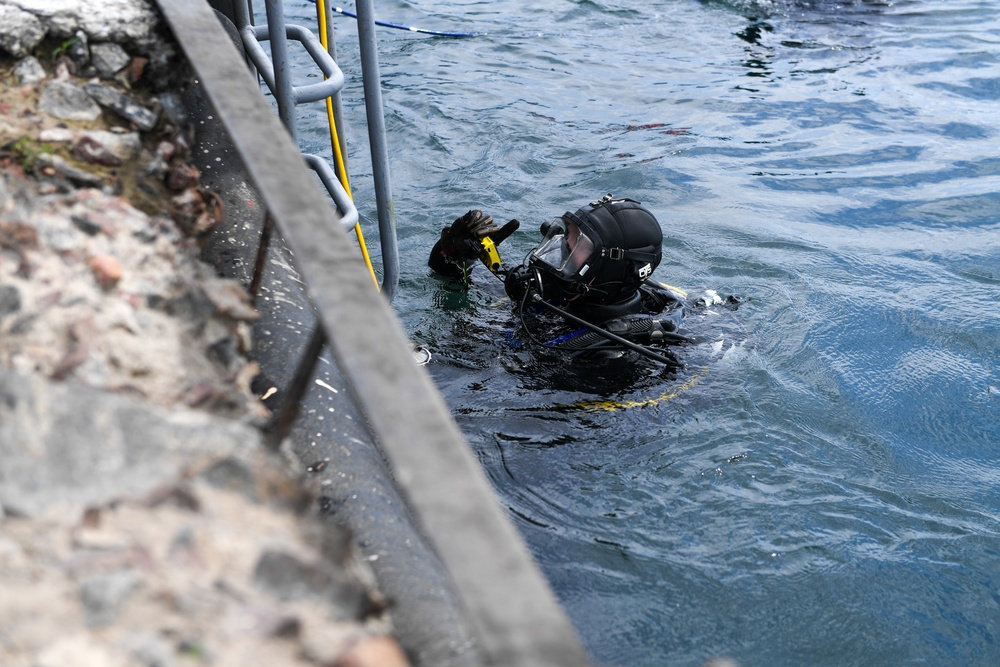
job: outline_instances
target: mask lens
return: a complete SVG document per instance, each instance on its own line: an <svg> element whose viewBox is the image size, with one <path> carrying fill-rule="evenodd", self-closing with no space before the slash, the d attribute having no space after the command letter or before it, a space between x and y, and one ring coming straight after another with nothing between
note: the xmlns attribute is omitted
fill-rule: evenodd
<svg viewBox="0 0 1000 667"><path fill-rule="evenodd" d="M575 225L571 225L567 237L568 253L562 269L566 275L575 275L592 255L594 249L594 245L592 240L581 232Z"/></svg>
<svg viewBox="0 0 1000 667"><path fill-rule="evenodd" d="M554 269L567 278L574 278L593 253L594 244L586 235L582 234L576 225L569 224L565 234L560 230L550 230L550 234L532 253L532 257Z"/></svg>
<svg viewBox="0 0 1000 667"><path fill-rule="evenodd" d="M564 261L568 253L568 247L566 243L564 235L560 233L549 236L532 252L532 256L543 263L557 270L561 270Z"/></svg>

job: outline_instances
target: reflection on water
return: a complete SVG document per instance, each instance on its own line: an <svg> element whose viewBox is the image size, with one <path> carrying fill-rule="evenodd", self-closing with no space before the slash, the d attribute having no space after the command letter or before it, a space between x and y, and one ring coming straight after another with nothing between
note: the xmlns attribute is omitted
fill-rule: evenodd
<svg viewBox="0 0 1000 667"><path fill-rule="evenodd" d="M379 3L379 18L425 27L486 32L484 37L459 41L380 31L381 61L403 273L395 306L411 337L434 352L431 373L595 658L613 665L697 665L712 655L730 655L743 665L993 665L1000 657L996 634L1000 624L1000 451L1000 162L995 149L1000 130L1000 19L992 4L974 0L877 2L682 2L462 0L446 4L419 1ZM725 349L686 348L686 369L665 375L648 366L579 368L510 344L516 317L500 286L480 272L467 294L429 275L425 255L442 226L472 207L524 222L523 230L608 192L637 199L654 211L665 231L664 260L655 277L691 291L707 288L748 297L732 320L703 323L726 338ZM363 216L375 219L370 171L364 155L360 82L351 80L346 91L354 192ZM320 110L299 132L311 152L328 150ZM504 258L517 263L539 237L525 230L503 243ZM339 23L343 69L357 71L350 29ZM309 22L313 6L289 0L289 10Z"/></svg>

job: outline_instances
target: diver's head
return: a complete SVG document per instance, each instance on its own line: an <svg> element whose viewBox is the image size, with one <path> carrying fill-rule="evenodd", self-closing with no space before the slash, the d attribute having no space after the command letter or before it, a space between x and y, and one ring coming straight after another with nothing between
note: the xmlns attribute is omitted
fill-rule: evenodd
<svg viewBox="0 0 1000 667"><path fill-rule="evenodd" d="M543 241L528 257L529 267L537 270L543 281L543 290L558 290L565 298L584 303L615 303L633 296L641 283L657 268L662 256L662 231L655 217L638 202L628 199L614 199L608 195L600 200L542 225Z"/></svg>

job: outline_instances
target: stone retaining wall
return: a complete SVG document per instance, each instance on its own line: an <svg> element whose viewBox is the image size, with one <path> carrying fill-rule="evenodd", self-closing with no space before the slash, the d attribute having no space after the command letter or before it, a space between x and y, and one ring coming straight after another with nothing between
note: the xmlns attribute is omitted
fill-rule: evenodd
<svg viewBox="0 0 1000 667"><path fill-rule="evenodd" d="M320 517L310 489L283 454L265 449L259 428L269 415L249 388L257 367L246 358L255 311L243 289L197 259L202 242L221 216L222 198L203 187L189 159L194 135L180 101L187 69L164 33L153 5L145 0L0 0L0 592L0 664L12 667L226 665L404 665L384 602L345 531Z"/></svg>

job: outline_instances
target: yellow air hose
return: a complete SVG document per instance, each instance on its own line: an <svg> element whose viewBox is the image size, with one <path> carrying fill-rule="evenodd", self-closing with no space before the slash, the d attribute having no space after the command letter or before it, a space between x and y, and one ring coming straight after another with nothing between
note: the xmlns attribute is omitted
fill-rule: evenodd
<svg viewBox="0 0 1000 667"><path fill-rule="evenodd" d="M348 196L353 200L347 171L336 126L332 96L325 99L332 143L338 174ZM364 260L377 289L380 287L366 245L360 221L355 224L354 229ZM324 49L329 50L328 29L326 15L325 0L316 0L318 20L321 43Z"/></svg>
<svg viewBox="0 0 1000 667"><path fill-rule="evenodd" d="M612 400L581 401L569 406L558 406L566 408L578 409L589 412L612 411L651 407L675 398L696 384L706 371L704 369L676 388L668 389L658 396L645 399L616 401Z"/></svg>

